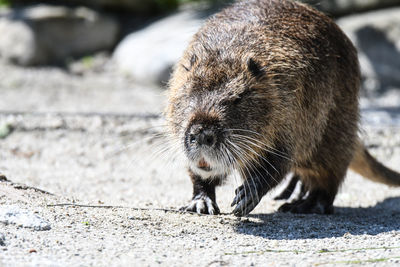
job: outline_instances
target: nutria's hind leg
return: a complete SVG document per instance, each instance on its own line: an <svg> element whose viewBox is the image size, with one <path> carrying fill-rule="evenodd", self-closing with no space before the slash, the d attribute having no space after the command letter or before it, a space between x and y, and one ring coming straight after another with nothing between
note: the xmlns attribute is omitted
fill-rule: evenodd
<svg viewBox="0 0 400 267"><path fill-rule="evenodd" d="M311 213L316 214L332 214L334 210L333 205L332 196L323 191L319 190L315 190L308 192L307 196L303 199L297 200L291 203L286 203L282 205L278 210L282 212L301 213L307 214Z"/></svg>
<svg viewBox="0 0 400 267"><path fill-rule="evenodd" d="M301 188L299 194L294 198L295 200L299 199L303 197L305 193L305 188L303 183L301 183L300 177L298 174L294 174L291 178L290 176L290 180L288 184L284 190L278 195L274 197L274 200L287 200L292 197L296 188L299 183L301 184Z"/></svg>
<svg viewBox="0 0 400 267"><path fill-rule="evenodd" d="M291 203L286 203L282 205L278 210L282 212L301 213L328 214L332 214L334 209L333 208L333 202L335 198L339 186L345 175L332 175L334 174L329 175L324 171L317 172L313 171L303 171L300 177L305 187L303 196Z"/></svg>

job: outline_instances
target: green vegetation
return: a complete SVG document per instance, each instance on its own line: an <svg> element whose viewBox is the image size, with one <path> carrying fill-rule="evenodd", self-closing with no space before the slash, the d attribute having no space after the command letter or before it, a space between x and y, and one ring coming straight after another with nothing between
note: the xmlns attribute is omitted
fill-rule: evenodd
<svg viewBox="0 0 400 267"><path fill-rule="evenodd" d="M394 247L378 247L360 248L348 249L338 250L334 250L322 249L317 252L319 253L325 253L342 252L357 251L374 250L381 250L396 249L400 249L400 247L398 246Z"/></svg>
<svg viewBox="0 0 400 267"><path fill-rule="evenodd" d="M314 264L315 266L326 265L331 265L344 264L359 264L370 263L385 262L390 260L399 259L400 259L400 257L399 257L395 256L397 257L379 258L374 259L358 260L339 261L330 262L318 263Z"/></svg>
<svg viewBox="0 0 400 267"><path fill-rule="evenodd" d="M9 135L10 135L13 129L12 125L8 124L9 123L5 123L1 125L0 126L0 139L4 139L5 138Z"/></svg>
<svg viewBox="0 0 400 267"><path fill-rule="evenodd" d="M172 10L178 7L179 3L179 0L155 0L156 3L159 10L163 10L164 11L168 10Z"/></svg>
<svg viewBox="0 0 400 267"><path fill-rule="evenodd" d="M288 250L270 249L255 251L247 251L230 253L228 252L224 255L239 255L256 254L260 254L260 255L268 253L292 253L296 254L311 253L337 253L350 252L354 251L356 252L360 251L373 250L381 250L396 249L400 249L397 245L396 247L371 247L363 248L345 249L331 250L324 248L316 251L294 250ZM375 263L380 262L385 262L391 260L400 259L400 256L393 256L395 257L380 258L376 258L361 260L348 260L329 262L314 263L313 266L328 265L335 265L339 264L343 265L352 264Z"/></svg>
<svg viewBox="0 0 400 267"><path fill-rule="evenodd" d="M81 59L82 63L86 69L90 69L93 65L94 60L93 56L86 56Z"/></svg>
<svg viewBox="0 0 400 267"><path fill-rule="evenodd" d="M9 7L11 4L10 0L0 0L0 8L3 7Z"/></svg>
<svg viewBox="0 0 400 267"><path fill-rule="evenodd" d="M253 254L257 254L274 253L294 253L296 254L305 253L308 251L294 250L283 250L265 249L267 250L254 251L250 251L238 252L232 253L226 252L225 255L240 255Z"/></svg>
<svg viewBox="0 0 400 267"><path fill-rule="evenodd" d="M363 248L345 249L339 250L341 249L335 250L331 250L324 248L317 251L294 250L282 250L276 249L278 250L270 249L255 251L250 251L236 252L232 253L226 252L225 255L236 255L255 254L276 253L293 253L297 254L304 253L308 253L312 252L319 253L333 253L357 251L376 250L377 250L400 249L400 246L395 246L397 247L371 247Z"/></svg>

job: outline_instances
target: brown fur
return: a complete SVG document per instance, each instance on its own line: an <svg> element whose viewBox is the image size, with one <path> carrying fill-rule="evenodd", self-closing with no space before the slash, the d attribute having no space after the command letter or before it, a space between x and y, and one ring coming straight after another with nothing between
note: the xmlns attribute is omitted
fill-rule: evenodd
<svg viewBox="0 0 400 267"><path fill-rule="evenodd" d="M400 186L400 174L389 169L374 159L365 148L359 140L354 153L353 159L350 164L349 168L363 176L373 181L382 183L386 184L390 186Z"/></svg>
<svg viewBox="0 0 400 267"><path fill-rule="evenodd" d="M182 144L191 164L190 173L195 188L202 188L207 185L207 193L195 191L192 202L187 209L203 213L215 213L216 209L207 204L210 200L215 205L215 186L229 174L229 168L238 169L245 183L238 189L233 205L237 205L234 211L235 215L244 215L251 211L265 193L281 181L288 172L292 171L301 179L308 194L307 198L285 206L283 210L298 212L332 213L332 203L354 154L356 163L352 164L355 170L360 170L363 165L374 165L366 152L360 154L360 147L357 135L359 118L358 99L360 76L356 50L349 40L331 19L319 12L305 5L290 1L278 0L250 0L237 3L210 18L193 38L176 68L170 81L169 104L166 112L172 135ZM196 163L206 158L217 170L210 175L196 169ZM373 170L383 171L377 164Z"/></svg>

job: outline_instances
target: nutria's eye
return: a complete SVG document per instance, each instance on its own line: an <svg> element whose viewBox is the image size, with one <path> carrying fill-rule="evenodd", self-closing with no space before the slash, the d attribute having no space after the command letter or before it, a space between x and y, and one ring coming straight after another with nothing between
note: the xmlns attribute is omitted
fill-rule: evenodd
<svg viewBox="0 0 400 267"><path fill-rule="evenodd" d="M181 66L187 71L190 71L193 66L196 62L197 60L197 56L193 54L191 57L189 67L186 66L182 64Z"/></svg>
<svg viewBox="0 0 400 267"><path fill-rule="evenodd" d="M194 54L193 54L190 60L190 65L191 67L195 64L197 60L197 56Z"/></svg>
<svg viewBox="0 0 400 267"><path fill-rule="evenodd" d="M237 105L241 102L242 98L241 97L237 97L233 102L234 105Z"/></svg>
<svg viewBox="0 0 400 267"><path fill-rule="evenodd" d="M237 95L238 96L234 99L233 104L237 105L238 104L246 97L251 94L251 91L250 90L246 90L244 91Z"/></svg>
<svg viewBox="0 0 400 267"><path fill-rule="evenodd" d="M257 62L251 58L249 58L247 62L247 66L249 70L254 77L258 77L262 75L264 73L262 69L262 65L261 67L258 62Z"/></svg>

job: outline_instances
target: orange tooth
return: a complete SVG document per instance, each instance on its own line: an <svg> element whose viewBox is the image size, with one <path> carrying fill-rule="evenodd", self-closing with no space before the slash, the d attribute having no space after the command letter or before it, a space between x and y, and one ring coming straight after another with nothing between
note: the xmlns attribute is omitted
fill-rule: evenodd
<svg viewBox="0 0 400 267"><path fill-rule="evenodd" d="M201 158L198 164L198 167L201 168L208 168L210 165L203 159L205 158Z"/></svg>

